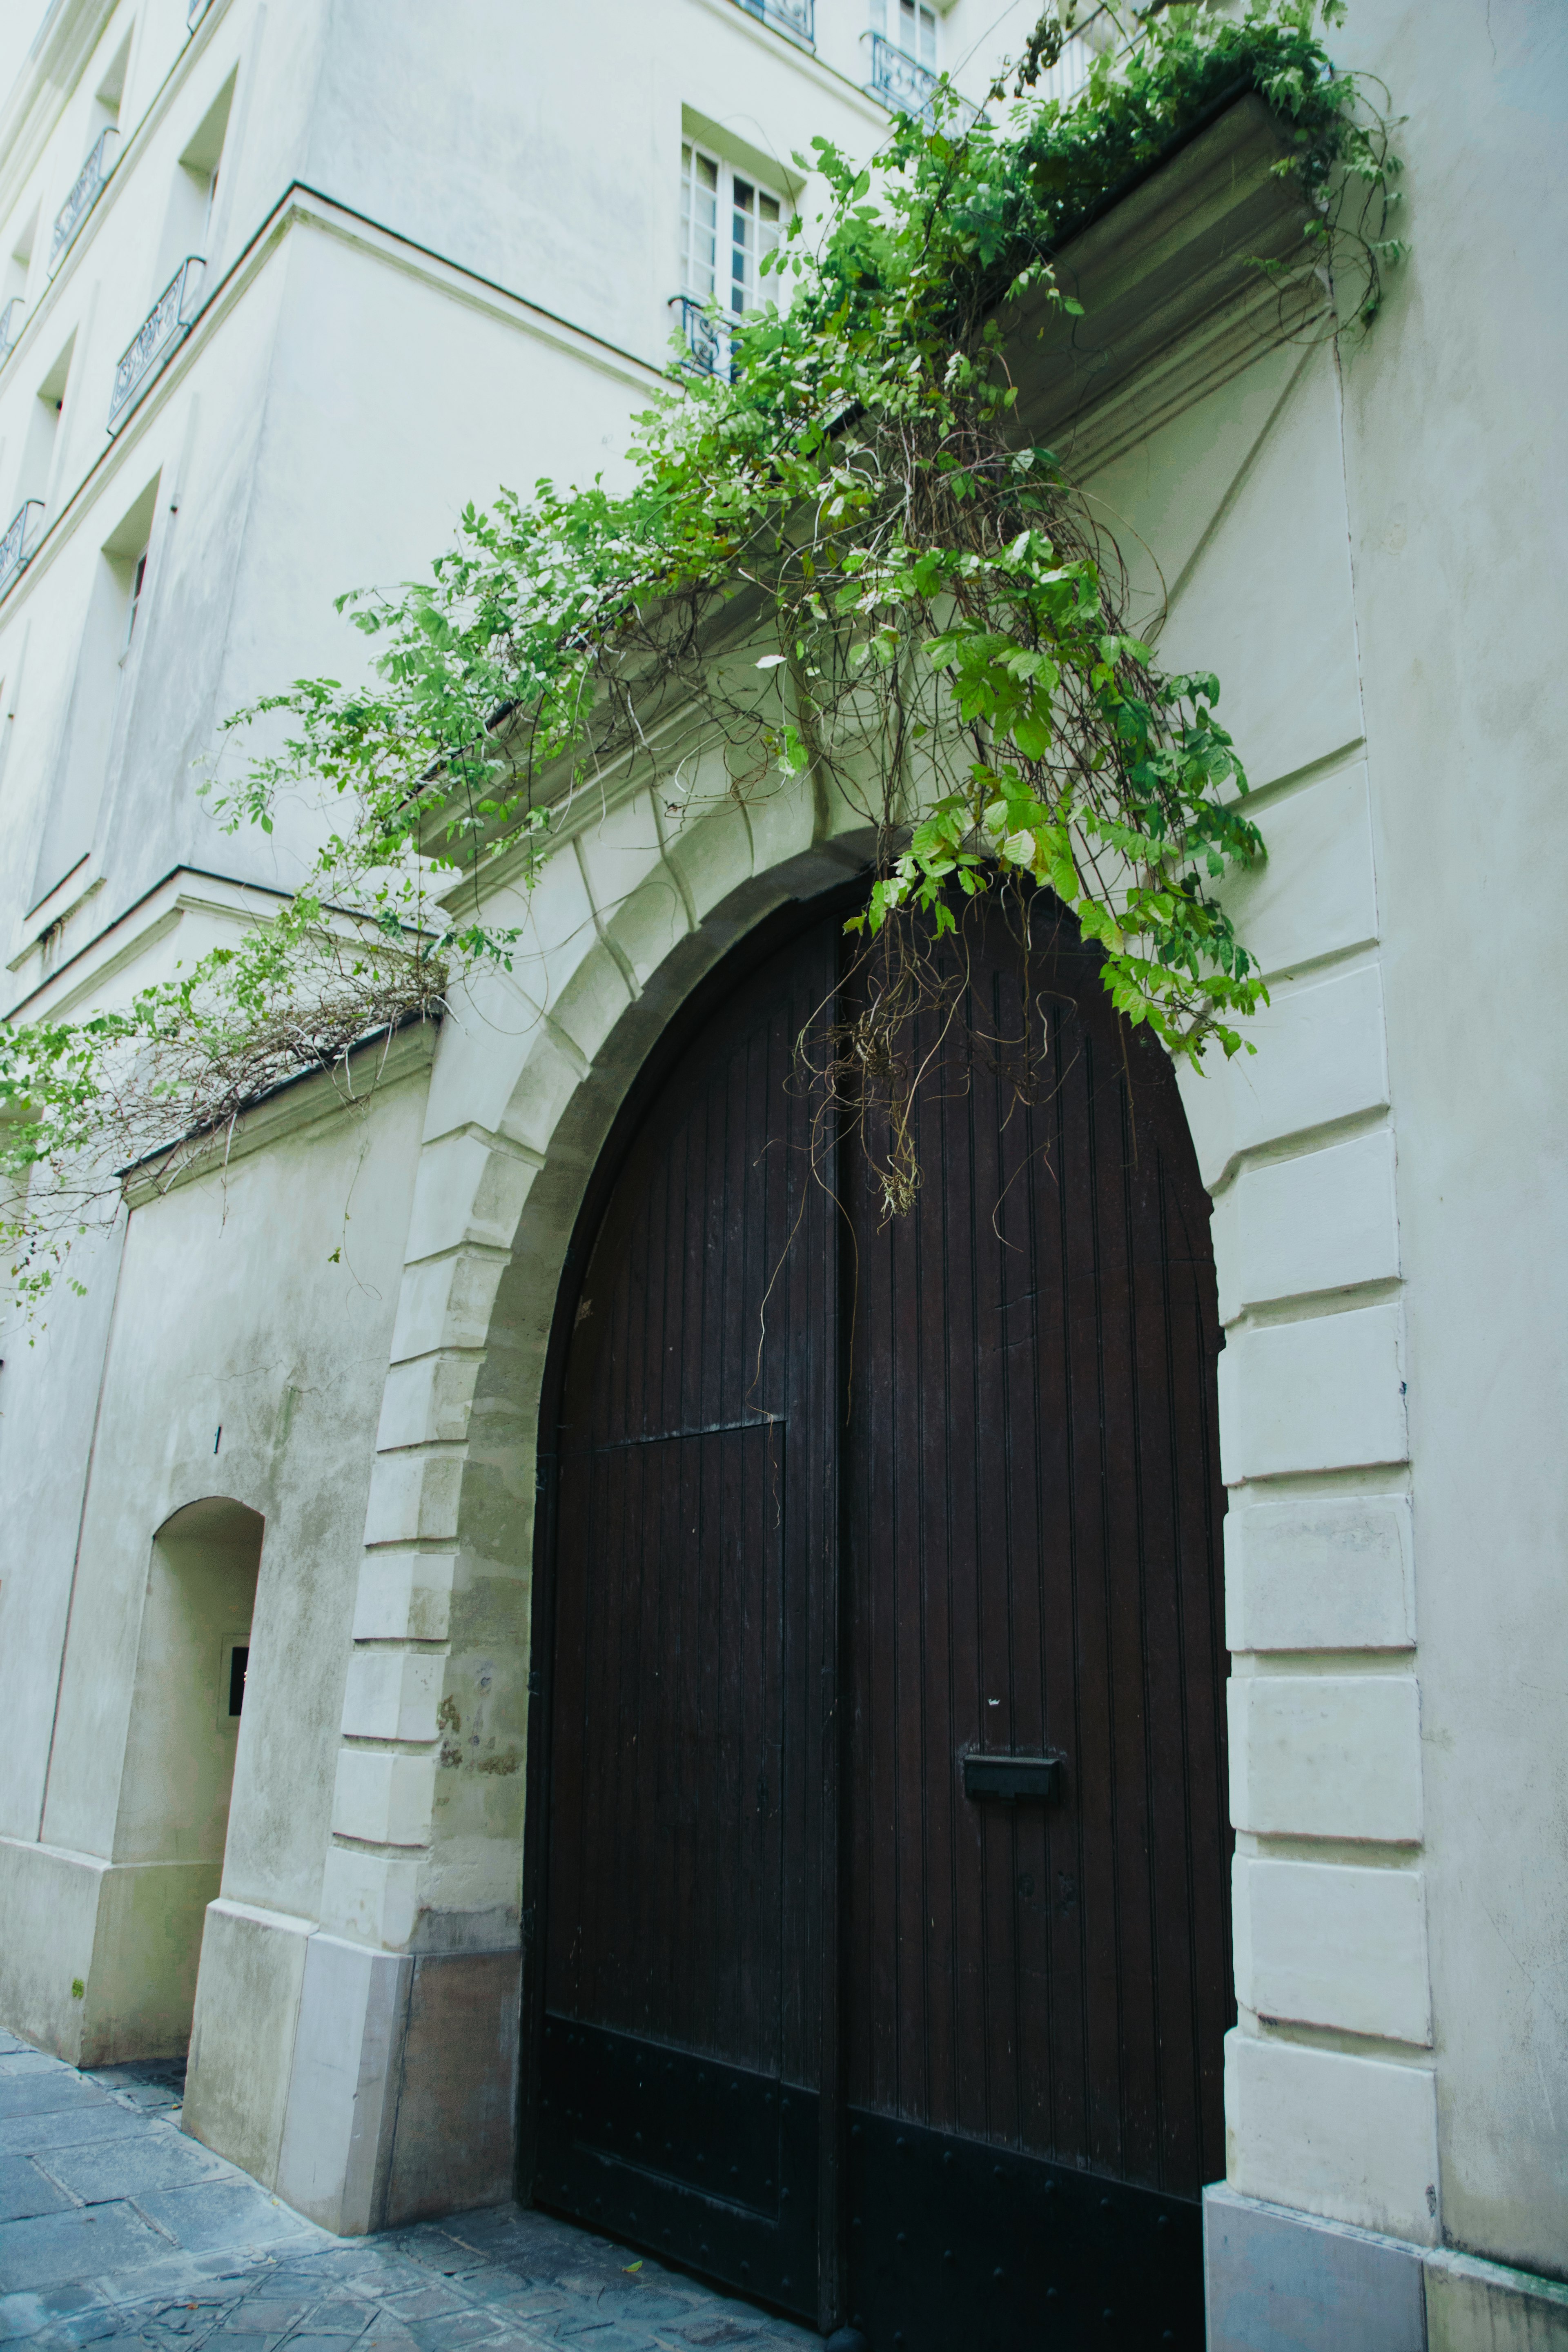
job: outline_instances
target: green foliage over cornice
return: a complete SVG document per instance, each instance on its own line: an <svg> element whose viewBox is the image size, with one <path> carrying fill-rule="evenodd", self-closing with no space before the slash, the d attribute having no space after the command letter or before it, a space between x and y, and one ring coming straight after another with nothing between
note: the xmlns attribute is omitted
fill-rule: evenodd
<svg viewBox="0 0 1568 2352"><path fill-rule="evenodd" d="M1107 47L1097 57L1087 89L1066 108L1046 104L1022 123L995 195L986 200L987 236L995 218L1013 245L1052 252L1059 249L1229 104L1250 91L1263 99L1290 145L1282 167L1304 194L1311 214L1303 234L1342 278L1338 291L1340 316L1369 326L1381 302L1383 269L1398 260L1403 248L1389 228L1399 163L1390 146L1382 85L1370 91L1365 78L1335 70L1322 37L1345 20L1344 0L1329 0L1321 9L1310 0L1254 0L1236 17L1189 5L1171 6L1150 17L1127 48Z"/></svg>
<svg viewBox="0 0 1568 2352"><path fill-rule="evenodd" d="M863 1124L873 1072L897 1068L896 1036L933 978L932 948L977 895L1050 893L1100 947L1104 981L1120 1010L1192 1061L1244 1045L1243 1021L1266 992L1220 894L1226 873L1263 855L1211 673L1168 674L1128 620L1121 562L1047 450L1019 429L1008 325L1023 299L1076 309L1054 286L1052 254L1229 101L1256 90L1281 125L1307 217L1302 264L1335 273L1339 317L1367 325L1377 309L1392 168L1382 118L1330 63L1310 0L1253 0L1239 17L1179 5L1142 19L1065 107L1018 91L978 118L943 84L927 121L902 119L868 168L817 140L813 163L829 194L814 236L793 221L763 310L732 331L733 365L720 376L689 367L637 422L627 489L537 488L466 512L457 545L402 593L343 598L373 655L363 682L301 682L230 721L232 741L270 740L214 799L227 824L271 826L280 799L303 793L333 814L314 872L279 919L113 1015L8 1031L0 1062L5 1164L26 1194L10 1226L23 1293L46 1290L69 1236L130 1160L173 1171L200 1161L256 1093L292 1070L335 1066L354 1042L438 1003L476 965L512 962L527 929L485 879L534 877L577 800L655 784L671 824L811 782L820 803L861 818L876 858L859 935L877 1015L834 1053L833 1080ZM917 1179L894 1082L886 1198L900 1207ZM1047 15L1030 48L1047 62L1064 28Z"/></svg>

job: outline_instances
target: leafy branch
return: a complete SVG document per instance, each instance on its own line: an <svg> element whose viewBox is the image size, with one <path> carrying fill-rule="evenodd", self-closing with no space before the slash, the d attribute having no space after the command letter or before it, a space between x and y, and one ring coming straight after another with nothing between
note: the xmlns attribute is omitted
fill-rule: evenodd
<svg viewBox="0 0 1568 2352"><path fill-rule="evenodd" d="M296 1069L335 1066L357 1040L439 1009L452 983L486 962L510 968L525 926L498 918L485 874L499 857L531 884L578 797L653 788L677 824L724 797L758 802L802 778L864 824L874 848L868 902L850 926L881 973L855 1048L864 1068L885 1067L962 905L997 887L1050 892L1100 950L1102 978L1120 1011L1193 1062L1243 1048L1241 1023L1267 992L1218 892L1226 874L1264 854L1212 674L1166 674L1129 623L1121 559L1047 450L1020 433L1005 321L1026 295L1061 306L1051 258L1067 238L1230 98L1255 89L1288 135L1287 170L1306 199L1305 257L1340 273L1340 314L1368 326L1399 245L1387 235L1394 164L1384 121L1354 78L1335 73L1318 30L1343 16L1338 0L1251 0L1239 18L1185 5L1135 17L1068 104L1026 96L978 117L943 82L925 121L901 118L871 167L816 139L808 163L828 193L814 240L797 216L770 262L774 299L734 330L730 374L703 374L682 352L672 385L637 420L628 489L535 488L465 511L457 541L422 583L339 600L369 646L363 680L304 680L233 717L228 740L261 725L281 736L210 798L222 823L270 829L291 797L339 812L305 886L279 919L118 1012L0 1037L0 1163L20 1192L9 1228L23 1286L47 1287L74 1202L102 1198L131 1159L186 1166L266 1087ZM1047 12L1019 70L1019 90L1058 55L1072 17Z"/></svg>

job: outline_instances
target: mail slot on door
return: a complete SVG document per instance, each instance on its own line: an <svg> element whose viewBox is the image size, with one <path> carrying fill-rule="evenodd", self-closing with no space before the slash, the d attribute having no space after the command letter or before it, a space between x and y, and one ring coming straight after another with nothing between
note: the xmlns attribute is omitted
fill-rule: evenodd
<svg viewBox="0 0 1568 2352"><path fill-rule="evenodd" d="M1053 1751L1033 1756L967 1754L963 1758L964 1794L973 1801L989 1800L1016 1802L1054 1802L1063 1795L1063 1769L1067 1759L1062 1753Z"/></svg>

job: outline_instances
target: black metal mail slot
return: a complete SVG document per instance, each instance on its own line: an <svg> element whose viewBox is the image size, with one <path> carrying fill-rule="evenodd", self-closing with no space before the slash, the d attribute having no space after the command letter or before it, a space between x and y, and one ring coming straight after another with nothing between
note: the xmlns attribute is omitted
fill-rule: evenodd
<svg viewBox="0 0 1568 2352"><path fill-rule="evenodd" d="M968 1799L1015 1801L1053 1802L1062 1795L1062 1768L1067 1759L1058 1751L1035 1756L965 1755L963 1760L964 1794Z"/></svg>

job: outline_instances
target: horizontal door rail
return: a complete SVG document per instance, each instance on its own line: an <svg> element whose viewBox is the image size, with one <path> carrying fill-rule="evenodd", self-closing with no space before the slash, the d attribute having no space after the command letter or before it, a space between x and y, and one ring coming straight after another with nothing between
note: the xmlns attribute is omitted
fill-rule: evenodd
<svg viewBox="0 0 1568 2352"><path fill-rule="evenodd" d="M638 1446L662 1444L716 1434L731 1433L785 1425L786 1415L765 1412L760 1409L753 1418L644 1433L616 1440L605 1441L584 1450L595 1455L608 1454ZM572 1450L563 1449L562 1458L563 1463L575 1457Z"/></svg>

